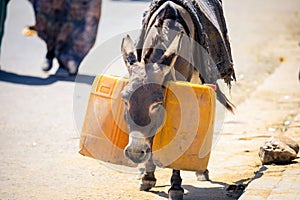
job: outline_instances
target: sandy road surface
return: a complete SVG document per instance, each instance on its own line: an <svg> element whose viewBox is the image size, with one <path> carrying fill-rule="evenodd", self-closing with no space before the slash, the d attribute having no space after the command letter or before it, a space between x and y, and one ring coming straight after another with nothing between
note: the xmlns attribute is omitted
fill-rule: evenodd
<svg viewBox="0 0 300 200"><path fill-rule="evenodd" d="M147 193L138 191L138 182L133 174L121 173L101 165L97 161L83 157L77 153L78 149L78 134L73 122L73 94L74 84L73 80L49 77L41 72L38 66L45 52L44 45L38 38L24 38L20 33L22 28L27 24L33 23L32 10L26 0L12 1L9 5L6 34L4 38L1 58L0 91L0 199L166 199L169 186L170 170L166 169L157 171L157 187ZM249 119L256 119L251 117L250 111L255 113L262 110L253 110L249 103L243 101L255 95L276 103L281 106L282 101L275 101L265 89L254 92L259 85L272 74L274 70L283 64L299 67L300 17L300 3L296 0L285 1L273 0L262 1L254 0L237 1L229 0L224 2L225 12L232 45L238 81L233 87L231 95L234 102L241 105L240 114L249 112ZM282 116L282 112L276 113L267 122L268 116L264 116L241 129L242 123L236 118L236 127L229 117L224 126L224 132L212 155L210 166L212 182L197 182L193 173L189 172L183 172L183 184L186 191L185 199L228 199L222 191L225 186L234 182L245 183L254 176L254 172L259 169L256 149L257 141L247 144L243 141L235 138L251 137L251 133L258 138L265 138L264 134L270 126L277 126L285 120L299 112L299 104L296 100L285 105L286 112ZM104 0L98 44L121 32L139 28L141 12L147 7L148 2L126 1L110 1ZM271 90L273 78L268 86ZM121 25L115 27L116 22ZM240 151L233 150L240 147ZM249 149L247 145L254 146ZM238 134L245 132L243 136Z"/></svg>

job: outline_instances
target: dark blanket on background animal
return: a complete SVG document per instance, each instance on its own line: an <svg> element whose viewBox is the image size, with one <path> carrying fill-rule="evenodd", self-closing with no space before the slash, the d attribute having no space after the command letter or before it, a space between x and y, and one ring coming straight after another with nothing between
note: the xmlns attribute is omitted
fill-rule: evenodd
<svg viewBox="0 0 300 200"><path fill-rule="evenodd" d="M171 1L185 8L190 15L195 26L195 33L194 37L199 47L194 49L194 67L197 68L201 75L201 79L206 83L215 83L219 79L223 79L228 86L231 87L231 81L236 79L233 64L230 45L228 38L226 25L223 13L222 4L221 0L173 0ZM150 5L149 10L145 14L143 21L143 27L141 35L137 44L138 54L139 60L141 60L141 48L143 45L146 33L147 26L152 15L160 6L168 0L153 0ZM204 56L204 54L208 54L210 56Z"/></svg>

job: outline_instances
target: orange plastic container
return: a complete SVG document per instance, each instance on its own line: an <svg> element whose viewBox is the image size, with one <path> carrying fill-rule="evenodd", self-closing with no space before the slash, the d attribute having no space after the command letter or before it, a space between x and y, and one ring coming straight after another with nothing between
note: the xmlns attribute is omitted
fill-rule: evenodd
<svg viewBox="0 0 300 200"><path fill-rule="evenodd" d="M181 170L199 171L203 171L207 169L212 143L212 139L214 128L214 121L216 102L216 98L215 91L209 86L194 84L187 82L169 82L166 87L165 94L165 107L167 115L165 119L165 122L160 132L155 135L152 148L153 154L153 159L155 164L160 167L164 167Z"/></svg>
<svg viewBox="0 0 300 200"><path fill-rule="evenodd" d="M165 95L165 103L166 115L164 123L157 134L154 136L153 147L153 158L156 166L184 170L200 171L206 169L210 154L212 139L215 108L215 92L211 87L183 82L170 82L166 84ZM100 75L96 77L92 86L81 135L79 152L83 155L98 159L103 161L126 166L135 167L136 165L125 157L123 151L128 142L128 134L127 126L123 118L124 107L120 97L120 92L126 84L127 80L119 77L106 75Z"/></svg>
<svg viewBox="0 0 300 200"><path fill-rule="evenodd" d="M106 75L96 76L91 89L90 95L81 134L80 143L80 154L111 163L133 167L138 166L125 157L123 151L128 143L128 133L127 126L123 118L123 112L124 108L121 100L120 93L127 81L118 77Z"/></svg>

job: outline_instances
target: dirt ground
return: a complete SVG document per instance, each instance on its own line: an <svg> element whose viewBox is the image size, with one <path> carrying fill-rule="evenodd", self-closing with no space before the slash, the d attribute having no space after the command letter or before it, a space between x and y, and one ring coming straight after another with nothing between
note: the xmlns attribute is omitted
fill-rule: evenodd
<svg viewBox="0 0 300 200"><path fill-rule="evenodd" d="M171 169L158 169L156 175L158 180L157 186L149 192L138 192L139 181L135 179L136 174L117 171L97 161L78 154L79 142L78 130L75 125L73 113L73 103L74 79L58 79L42 74L39 70L38 65L44 46L36 37L25 39L18 35L23 27L12 25L18 20L22 21L22 8L15 1L11 1L8 14L6 35L4 39L1 55L0 86L0 155L0 199L152 199L166 199L170 185L169 181L171 173ZM183 186L185 190L185 199L235 199L225 195L224 188L229 184L247 184L261 169L261 164L257 155L260 143L273 134L278 133L286 127L282 124L286 121L292 120L294 116L300 112L299 95L299 88L291 88L292 94L276 93L272 92L273 87L280 85L281 77L274 77L275 71L281 66L285 66L293 72L289 77L297 81L297 76L294 72L299 70L300 64L300 5L298 0L268 0L264 1L252 0L237 1L233 0L223 1L225 13L231 41L237 76L237 82L233 85L230 96L232 100L238 107L235 117L228 113L225 120L221 136L213 149L209 166L211 182L198 182L193 172L183 172ZM99 36L104 38L122 31L122 27L114 27L110 24L115 20L130 24L122 15L122 7L126 7L126 11L137 8L146 8L147 2L112 1L104 0L104 4ZM28 8L28 4L23 2L24 6ZM139 15L133 20L139 20Z"/></svg>

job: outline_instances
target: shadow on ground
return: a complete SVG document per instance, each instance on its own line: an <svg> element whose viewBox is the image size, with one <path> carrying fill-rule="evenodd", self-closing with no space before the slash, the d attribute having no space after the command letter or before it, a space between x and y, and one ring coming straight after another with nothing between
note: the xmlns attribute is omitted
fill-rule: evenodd
<svg viewBox="0 0 300 200"><path fill-rule="evenodd" d="M203 199L207 200L226 199L232 199L224 195L224 187L220 186L221 187L209 188L201 188L195 187L191 185L184 185L182 186L185 190L184 199L187 200L194 200ZM164 191L148 191L150 192L164 198L168 199L168 194ZM223 196L225 198L219 198Z"/></svg>
<svg viewBox="0 0 300 200"><path fill-rule="evenodd" d="M8 82L16 84L31 85L31 86L44 85L49 85L54 83L58 81L76 82L81 83L92 85L95 76L94 76L79 74L77 76L67 77L58 77L54 75L51 75L46 78L36 77L35 76L21 75L11 72L4 71L0 70L0 81Z"/></svg>
<svg viewBox="0 0 300 200"><path fill-rule="evenodd" d="M226 191L226 190L229 185L226 183L215 181L209 181L213 184L218 184L219 186L214 187L210 188L204 187L206 188L201 188L190 185L182 185L185 191L184 198L186 200L196 200L200 199L211 200L227 200L236 199L242 194L243 190L239 191L232 191L230 192ZM164 191L148 191L150 192L166 199L168 199L168 194ZM250 180L246 179L248 180L243 179L236 182L236 184L243 184L246 182ZM170 185L166 185L162 186L157 186L154 188L165 187L170 187Z"/></svg>

